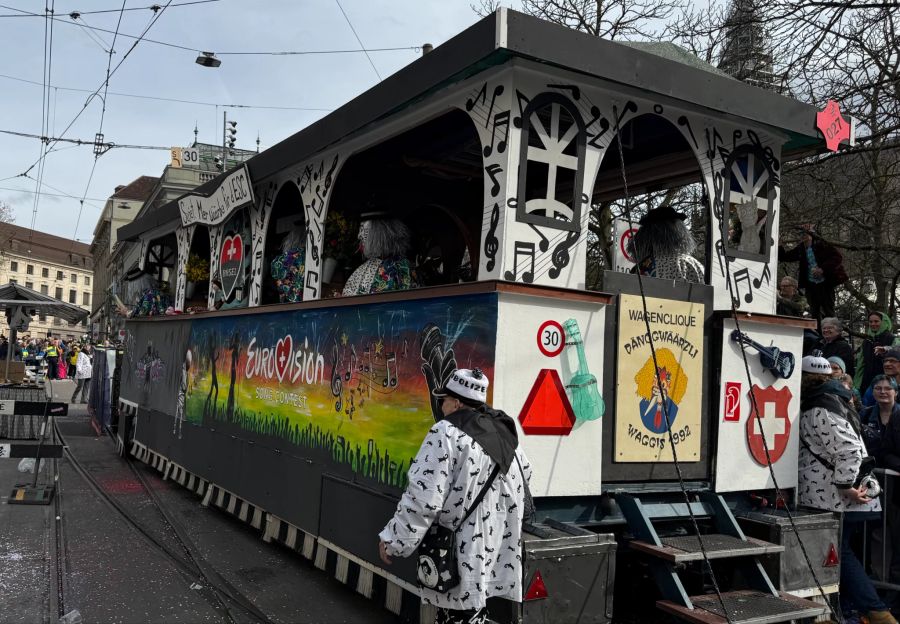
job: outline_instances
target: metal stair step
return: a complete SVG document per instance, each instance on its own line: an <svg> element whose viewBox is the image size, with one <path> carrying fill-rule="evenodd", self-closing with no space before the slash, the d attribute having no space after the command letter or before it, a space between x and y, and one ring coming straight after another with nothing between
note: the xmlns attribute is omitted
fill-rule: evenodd
<svg viewBox="0 0 900 624"><path fill-rule="evenodd" d="M704 534L701 539L708 559L720 559L736 557L756 556L783 552L785 547L749 537L744 539L722 534ZM643 553L674 563L679 563L702 560L703 556L700 546L700 541L696 535L661 537L662 546L639 540L630 541L630 547Z"/></svg>
<svg viewBox="0 0 900 624"><path fill-rule="evenodd" d="M724 611L717 595L711 594L690 597L694 610L669 601L657 601L658 608L680 619L697 624L771 624L816 617L825 613L826 606L782 592L778 596L758 591L743 590L721 593L725 607Z"/></svg>

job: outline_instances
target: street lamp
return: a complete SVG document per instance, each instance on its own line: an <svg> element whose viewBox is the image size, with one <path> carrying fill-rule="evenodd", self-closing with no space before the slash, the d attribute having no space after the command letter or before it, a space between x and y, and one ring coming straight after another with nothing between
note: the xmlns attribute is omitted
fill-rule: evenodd
<svg viewBox="0 0 900 624"><path fill-rule="evenodd" d="M204 51L199 54L195 60L196 63L205 67L210 67L215 68L221 66L221 60L218 59L213 52L206 52Z"/></svg>

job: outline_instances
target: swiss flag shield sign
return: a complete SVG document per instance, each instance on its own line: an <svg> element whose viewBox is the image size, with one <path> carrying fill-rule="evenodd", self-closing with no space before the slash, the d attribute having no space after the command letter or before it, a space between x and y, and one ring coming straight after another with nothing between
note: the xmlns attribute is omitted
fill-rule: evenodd
<svg viewBox="0 0 900 624"><path fill-rule="evenodd" d="M762 388L753 384L751 391L751 407L746 426L748 447L753 460L763 466L768 465L766 454L766 445L768 448L770 461L774 464L783 456L790 438L791 426L788 409L792 394L788 386L778 389L772 387Z"/></svg>
<svg viewBox="0 0 900 624"><path fill-rule="evenodd" d="M239 280L242 276L244 261L244 248L242 238L240 234L224 237L222 245L220 259L220 272L223 291L226 299L230 298L233 291Z"/></svg>

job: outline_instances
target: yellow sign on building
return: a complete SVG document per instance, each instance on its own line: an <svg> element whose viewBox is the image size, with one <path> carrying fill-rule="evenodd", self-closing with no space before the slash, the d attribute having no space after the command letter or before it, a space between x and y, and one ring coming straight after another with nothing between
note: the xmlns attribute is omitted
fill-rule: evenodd
<svg viewBox="0 0 900 624"><path fill-rule="evenodd" d="M619 300L619 324L614 461L619 462L673 462L672 441L680 463L700 461L701 435L701 415L703 384L703 342L704 304L696 302L647 298L645 310L640 296L622 294ZM656 354L656 367L651 353L651 337ZM649 321L649 335L645 318ZM658 366L659 382L655 373Z"/></svg>

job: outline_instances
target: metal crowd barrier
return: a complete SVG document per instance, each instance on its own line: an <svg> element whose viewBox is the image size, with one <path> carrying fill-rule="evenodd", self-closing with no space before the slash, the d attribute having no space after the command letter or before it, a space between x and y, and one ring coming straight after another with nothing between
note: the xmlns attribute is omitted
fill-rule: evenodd
<svg viewBox="0 0 900 624"><path fill-rule="evenodd" d="M878 575L878 579L872 579L874 587L881 589L900 591L900 584L891 582L889 578L890 564L890 550L900 549L900 539L897 544L891 543L890 524L892 502L890 498L894 489L900 486L900 481L895 479L900 476L900 472L884 468L876 468L874 472L883 490L881 498L882 507L880 529L876 528L880 535L880 569L871 571ZM865 569L869 570L870 536L868 522L866 529L863 533L863 553L862 563ZM900 508L893 512L896 517L900 519Z"/></svg>

